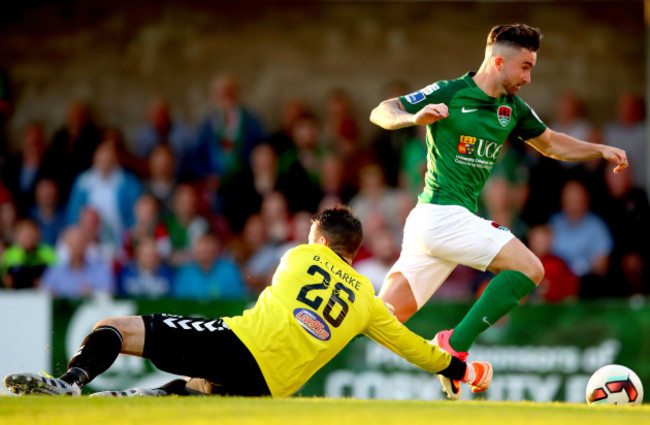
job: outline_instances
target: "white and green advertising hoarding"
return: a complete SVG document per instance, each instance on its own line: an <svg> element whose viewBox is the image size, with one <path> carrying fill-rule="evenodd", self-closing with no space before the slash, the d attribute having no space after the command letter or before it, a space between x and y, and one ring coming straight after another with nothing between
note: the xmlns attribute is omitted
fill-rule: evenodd
<svg viewBox="0 0 650 425"><path fill-rule="evenodd" d="M492 361L495 373L491 389L480 396L490 400L519 400L583 402L586 380L600 366L611 363L623 364L635 370L643 382L650 382L650 320L650 307L640 303L630 304L628 300L585 302L556 305L523 305L506 318L482 335L470 352L470 359ZM24 314L25 306L12 308L11 318L3 308L6 317L0 326L0 362L3 372L9 373L6 364L23 370L50 369L55 375L63 372L68 359L98 320L108 317L161 312L211 318L238 314L253 302L195 302L171 300L127 300L103 298L83 301L48 300L44 304L42 295L36 294L43 315ZM411 365L366 337L357 338L302 388L298 395L309 396L434 400L443 398L438 379ZM157 371L148 361L123 355L107 372L93 382L88 391L154 386L164 383L171 375ZM407 326L424 337L431 338L439 330L451 328L462 316L470 305L454 303L433 303L426 306L407 322ZM19 364L6 361L8 356L15 356L20 353L19 358L32 359ZM51 362L51 366L43 362L43 352ZM464 398L475 397L468 391L464 391ZM6 293L0 292L0 306Z"/></svg>

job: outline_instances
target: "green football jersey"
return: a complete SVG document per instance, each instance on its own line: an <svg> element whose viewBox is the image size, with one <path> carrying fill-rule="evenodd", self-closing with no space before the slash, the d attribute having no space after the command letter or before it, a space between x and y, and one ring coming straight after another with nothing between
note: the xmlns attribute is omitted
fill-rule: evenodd
<svg viewBox="0 0 650 425"><path fill-rule="evenodd" d="M478 197L498 157L503 144L507 138L513 136L524 141L539 136L546 130L546 126L529 106L519 96L503 95L498 98L490 97L477 86L472 77L475 73L469 73L455 80L444 80L430 85L419 91L399 98L408 113L416 113L426 105L443 103L448 106L449 116L428 126L426 139L427 145L427 168L424 191L419 195L418 203L430 203L444 205L460 205L476 213Z"/></svg>

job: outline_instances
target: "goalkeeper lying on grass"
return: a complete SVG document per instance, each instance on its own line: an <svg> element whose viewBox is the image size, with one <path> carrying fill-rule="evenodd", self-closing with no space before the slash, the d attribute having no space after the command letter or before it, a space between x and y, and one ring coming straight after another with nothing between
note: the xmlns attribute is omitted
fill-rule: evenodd
<svg viewBox="0 0 650 425"><path fill-rule="evenodd" d="M190 377L173 381L159 388L122 391L105 391L96 395L130 396L135 395L185 395L206 394L285 397L290 396L358 334L363 333L424 370L469 384L474 392L486 390L491 382L492 368L488 362L464 362L408 330L375 295L373 287L367 278L358 274L350 265L362 242L363 237L361 224L348 207L341 206L324 211L313 218L308 244L296 247L285 254L274 275L272 284L260 296L255 306L240 316L220 319L204 319L161 314L104 319L97 323L68 364L68 371L59 378L45 377L30 373L14 373L5 377L5 385L16 394L80 395L83 387L110 367L120 353L150 359L156 367L164 371ZM460 393L448 395L459 399Z"/></svg>

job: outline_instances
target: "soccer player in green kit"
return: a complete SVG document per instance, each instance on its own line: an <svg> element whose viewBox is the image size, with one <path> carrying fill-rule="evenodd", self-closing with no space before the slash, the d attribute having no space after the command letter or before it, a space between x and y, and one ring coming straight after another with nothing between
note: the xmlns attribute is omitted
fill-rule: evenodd
<svg viewBox="0 0 650 425"><path fill-rule="evenodd" d="M478 197L506 139L524 141L544 155L558 160L575 161L603 158L618 165L613 172L620 172L628 166L625 151L613 147L585 142L547 128L535 113L517 94L520 88L531 81L531 71L535 65L542 35L539 29L522 24L495 26L488 35L485 58L478 72L470 72L458 79L439 81L409 95L383 101L371 112L370 121L389 130L415 125L427 125L427 169L424 189L406 221L400 257L387 275L379 296L392 306L397 317L404 322L427 301L459 263L496 274L474 305L454 329L437 333L434 339L438 345L460 359L466 359L470 348L477 336L512 310L542 279L544 270L539 259L507 229L495 223L476 216ZM441 377L442 385L451 398L460 398L460 387L456 381Z"/></svg>

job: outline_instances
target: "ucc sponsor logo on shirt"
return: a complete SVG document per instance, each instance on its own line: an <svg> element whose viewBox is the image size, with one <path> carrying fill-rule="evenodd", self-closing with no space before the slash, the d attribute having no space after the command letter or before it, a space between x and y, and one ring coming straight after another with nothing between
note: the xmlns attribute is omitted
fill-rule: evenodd
<svg viewBox="0 0 650 425"><path fill-rule="evenodd" d="M330 339L331 335L330 330L325 321L316 314L308 309L298 308L293 311L294 316L300 325L309 333L313 336L322 341L326 341Z"/></svg>
<svg viewBox="0 0 650 425"><path fill-rule="evenodd" d="M458 153L469 156L474 155L475 151L478 158L484 158L490 160L496 160L502 146L498 143L483 139L478 139L475 137L460 135L460 141L457 147Z"/></svg>

